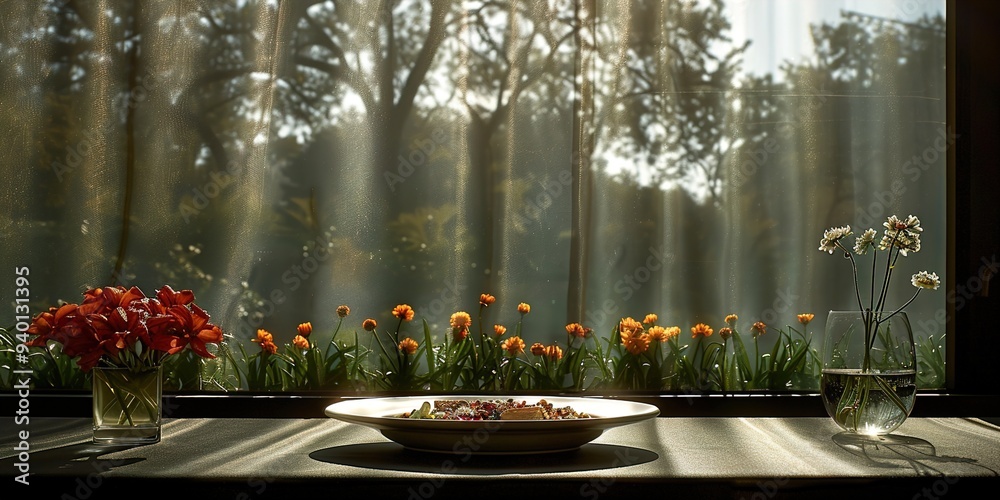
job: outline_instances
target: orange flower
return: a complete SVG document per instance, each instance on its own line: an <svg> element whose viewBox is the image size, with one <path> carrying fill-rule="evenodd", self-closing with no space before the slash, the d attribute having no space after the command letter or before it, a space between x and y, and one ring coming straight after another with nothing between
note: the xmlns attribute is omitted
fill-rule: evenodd
<svg viewBox="0 0 1000 500"><path fill-rule="evenodd" d="M725 322L728 324L732 325L737 321L738 317L736 314L730 314L725 317Z"/></svg>
<svg viewBox="0 0 1000 500"><path fill-rule="evenodd" d="M766 333L767 328L766 324L760 321L756 321L751 327L753 336L755 338Z"/></svg>
<svg viewBox="0 0 1000 500"><path fill-rule="evenodd" d="M484 307L491 305L496 301L495 297L489 294L483 293L480 297L480 305Z"/></svg>
<svg viewBox="0 0 1000 500"><path fill-rule="evenodd" d="M521 338L517 336L513 336L502 341L501 348L507 351L510 355L515 356L520 353L524 353L525 344Z"/></svg>
<svg viewBox="0 0 1000 500"><path fill-rule="evenodd" d="M377 328L377 324L376 320L369 318L364 320L362 326L364 330L369 331L373 331Z"/></svg>
<svg viewBox="0 0 1000 500"><path fill-rule="evenodd" d="M665 335L667 339L678 337L680 335L681 331L680 327L676 326L671 326L673 327L666 328Z"/></svg>
<svg viewBox="0 0 1000 500"><path fill-rule="evenodd" d="M278 350L277 346L273 341L273 335L265 329L257 329L257 337L251 342L259 343L262 351L271 354L275 354Z"/></svg>
<svg viewBox="0 0 1000 500"><path fill-rule="evenodd" d="M523 302L519 304L517 309L520 314L524 315L529 313L530 311L530 305Z"/></svg>
<svg viewBox="0 0 1000 500"><path fill-rule="evenodd" d="M651 341L657 341L662 342L668 340L667 330L663 327L659 326L652 326L648 331L648 336Z"/></svg>
<svg viewBox="0 0 1000 500"><path fill-rule="evenodd" d="M472 321L470 315L462 310L451 315L450 321L453 331L453 335L456 342L464 340L467 338L470 326Z"/></svg>
<svg viewBox="0 0 1000 500"><path fill-rule="evenodd" d="M631 354L636 355L642 354L648 350L650 343L650 336L644 332L636 335L631 335L622 338L624 346Z"/></svg>
<svg viewBox="0 0 1000 500"><path fill-rule="evenodd" d="M450 320L450 324L453 328L457 329L462 328L466 328L470 327L472 322L471 317L469 314L463 311L459 311L452 314Z"/></svg>
<svg viewBox="0 0 1000 500"><path fill-rule="evenodd" d="M300 335L296 335L293 339L292 343L296 347L302 349L308 349L310 346L309 342L304 336Z"/></svg>
<svg viewBox="0 0 1000 500"><path fill-rule="evenodd" d="M340 318L344 318L350 314L350 308L346 305L341 305L336 310L337 314Z"/></svg>
<svg viewBox="0 0 1000 500"><path fill-rule="evenodd" d="M814 314L810 313L804 313L802 314L798 314L797 317L798 321L804 325L808 325L814 318Z"/></svg>
<svg viewBox="0 0 1000 500"><path fill-rule="evenodd" d="M658 321L658 317L655 313L651 313L646 315L642 323L648 325L656 325L654 324Z"/></svg>
<svg viewBox="0 0 1000 500"><path fill-rule="evenodd" d="M407 355L413 355L418 348L418 343L414 340L410 338L405 338L400 341L398 347L399 351L400 351Z"/></svg>
<svg viewBox="0 0 1000 500"><path fill-rule="evenodd" d="M265 329L258 329L256 338L251 340L253 342L262 344L268 342L273 342L273 335Z"/></svg>
<svg viewBox="0 0 1000 500"><path fill-rule="evenodd" d="M392 314L396 317L401 319L405 321L409 321L413 319L414 315L414 311L410 305L404 304L400 304L393 309Z"/></svg>
<svg viewBox="0 0 1000 500"><path fill-rule="evenodd" d="M494 328L494 332L496 336L503 336L506 332L507 330L505 326L499 324L495 324L493 328Z"/></svg>
<svg viewBox="0 0 1000 500"><path fill-rule="evenodd" d="M544 347L544 352L547 357L554 360L558 360L562 358L563 352L561 348L557 345L552 345Z"/></svg>
<svg viewBox="0 0 1000 500"><path fill-rule="evenodd" d="M728 340L733 334L733 330L729 327L725 327L719 330L719 334L724 340Z"/></svg>
<svg viewBox="0 0 1000 500"><path fill-rule="evenodd" d="M531 345L530 350L532 354L538 356L544 354L546 347L542 344L537 342Z"/></svg>
<svg viewBox="0 0 1000 500"><path fill-rule="evenodd" d="M698 323L698 324L691 328L692 334L692 338L696 338L700 336L705 337L711 336L714 332L713 329L706 324L702 323Z"/></svg>
<svg viewBox="0 0 1000 500"><path fill-rule="evenodd" d="M276 354L278 349L277 345L270 341L266 341L261 343L262 352L265 352L269 354Z"/></svg>
<svg viewBox="0 0 1000 500"><path fill-rule="evenodd" d="M567 333L575 337L580 338L585 337L589 330L578 323L571 323L566 325L566 329Z"/></svg>
<svg viewBox="0 0 1000 500"><path fill-rule="evenodd" d="M636 333L640 333L643 331L643 327L641 323L630 317L626 317L621 320L619 327L619 331L622 336L629 335Z"/></svg>
<svg viewBox="0 0 1000 500"><path fill-rule="evenodd" d="M297 328L298 334L303 337L308 337L312 331L312 327L311 322L306 322L298 325Z"/></svg>

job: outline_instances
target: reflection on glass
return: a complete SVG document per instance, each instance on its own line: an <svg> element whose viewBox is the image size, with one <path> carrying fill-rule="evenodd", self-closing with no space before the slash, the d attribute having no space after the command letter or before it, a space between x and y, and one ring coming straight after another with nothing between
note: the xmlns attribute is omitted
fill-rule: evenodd
<svg viewBox="0 0 1000 500"><path fill-rule="evenodd" d="M297 324L311 320L315 338L365 342L362 319L393 325L392 307L405 302L417 312L403 333L422 340L424 319L436 340L450 334L449 318L455 311L477 311L480 293L494 294L485 329L522 323L525 343L566 343L563 326L576 321L606 337L623 317L657 313L660 325L681 327L680 345L692 344L686 333L699 322L721 329L727 314L738 314L737 330L748 336L753 323L798 327L795 315L848 307L851 277L819 260L817 234L835 221L879 229L886 215L919 213L928 226L945 229L945 150L955 138L945 123L944 1L822 2L720 1L550 2L404 1L382 11L375 2L190 2L135 6L129 1L98 4L46 0L4 7L0 48L3 107L2 163L6 180L3 261L30 266L34 313L75 295L83 287L105 282L193 289L230 335L233 351L266 328L281 346L291 344ZM927 296L911 309L915 335L929 353L941 354L943 295ZM944 270L945 241L926 240L915 267ZM943 372L919 373L924 386L943 387ZM777 335L761 335L759 349L768 353ZM345 319L335 313L342 303L353 310ZM533 308L524 318L516 310L522 301Z"/></svg>

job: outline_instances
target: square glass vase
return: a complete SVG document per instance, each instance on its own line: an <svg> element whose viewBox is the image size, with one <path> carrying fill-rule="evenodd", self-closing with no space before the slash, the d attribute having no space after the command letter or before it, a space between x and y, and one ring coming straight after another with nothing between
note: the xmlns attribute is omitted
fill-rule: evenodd
<svg viewBox="0 0 1000 500"><path fill-rule="evenodd" d="M162 403L162 367L158 366L137 370L115 367L94 367L92 375L93 403L93 442L100 444L123 445L139 445L159 442L161 437Z"/></svg>

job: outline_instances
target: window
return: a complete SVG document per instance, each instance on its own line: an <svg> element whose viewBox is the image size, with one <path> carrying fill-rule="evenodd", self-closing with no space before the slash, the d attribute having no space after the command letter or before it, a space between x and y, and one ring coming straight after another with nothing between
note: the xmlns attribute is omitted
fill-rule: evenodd
<svg viewBox="0 0 1000 500"><path fill-rule="evenodd" d="M814 334L827 310L853 307L853 282L843 263L817 249L823 230L836 225L879 228L886 215L918 215L926 229L921 251L906 258L906 271L933 270L949 283L948 234L957 231L949 219L948 155L959 134L949 125L946 2L797 2L791 6L768 1L666 2L400 2L385 12L368 2L206 2L136 7L124 1L109 9L55 0L13 7L4 16L2 92L5 98L3 148L10 243L1 250L4 262L30 267L33 311L80 298L82 289L114 283L154 290L163 284L190 289L228 334L236 359L258 329L269 330L280 345L291 344L298 323L310 321L318 343L336 332L349 344L367 316L391 329L395 304L411 304L418 314L404 332L422 341L422 319L437 340L447 336L452 312L470 312L474 331L500 323L528 342L566 343L565 324L577 322L606 337L621 318L656 313L664 326L722 328L727 314L737 314L745 336L754 320L779 328L797 327L797 313L815 313ZM950 305L946 292L922 293L909 310L918 337L942 347ZM913 289L897 277L893 301L904 303ZM478 317L481 292L498 299ZM928 373L925 388L944 388L948 382ZM352 307L341 326L337 306ZM761 350L768 351L776 336L764 335ZM516 311L521 302L532 305L527 316ZM183 377L176 382L186 390L196 387Z"/></svg>

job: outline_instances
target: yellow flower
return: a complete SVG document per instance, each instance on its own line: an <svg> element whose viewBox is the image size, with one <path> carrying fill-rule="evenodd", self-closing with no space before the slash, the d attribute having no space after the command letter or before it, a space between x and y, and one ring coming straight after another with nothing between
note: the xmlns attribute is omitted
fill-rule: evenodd
<svg viewBox="0 0 1000 500"><path fill-rule="evenodd" d="M738 318L739 317L735 314L730 314L725 317L725 322L730 325L734 325Z"/></svg>
<svg viewBox="0 0 1000 500"><path fill-rule="evenodd" d="M719 330L719 334L724 340L728 340L733 334L733 330L729 327L725 327Z"/></svg>
<svg viewBox="0 0 1000 500"><path fill-rule="evenodd" d="M517 309L520 314L524 315L529 313L530 311L530 305L523 302L519 304Z"/></svg>
<svg viewBox="0 0 1000 500"><path fill-rule="evenodd" d="M520 353L524 353L525 344L521 338L517 336L513 336L504 340L500 347L507 351L510 355L515 356Z"/></svg>
<svg viewBox="0 0 1000 500"><path fill-rule="evenodd" d="M306 322L298 325L297 328L298 334L303 337L308 337L312 331L312 327L311 322Z"/></svg>
<svg viewBox="0 0 1000 500"><path fill-rule="evenodd" d="M346 305L341 305L336 310L337 314L340 318L344 318L350 314L350 308Z"/></svg>
<svg viewBox="0 0 1000 500"><path fill-rule="evenodd" d="M369 318L364 320L362 326L364 330L369 331L373 331L377 328L377 324L376 320Z"/></svg>
<svg viewBox="0 0 1000 500"><path fill-rule="evenodd" d="M567 333L575 337L580 338L585 337L587 333L587 329L578 323L571 323L566 325L566 329Z"/></svg>
<svg viewBox="0 0 1000 500"><path fill-rule="evenodd" d="M484 307L491 305L496 301L495 297L489 294L483 293L480 297L480 305Z"/></svg>
<svg viewBox="0 0 1000 500"><path fill-rule="evenodd" d="M557 345L552 345L544 347L544 352L547 357L554 360L558 360L562 358L563 352L561 348Z"/></svg>
<svg viewBox="0 0 1000 500"><path fill-rule="evenodd" d="M651 313L646 315L642 323L646 325L655 325L658 320L658 316L653 313Z"/></svg>
<svg viewBox="0 0 1000 500"><path fill-rule="evenodd" d="M698 323L691 329L692 333L692 338L705 337L709 337L714 333L713 329L706 324L702 323Z"/></svg>
<svg viewBox="0 0 1000 500"><path fill-rule="evenodd" d="M399 351L403 352L404 354L411 355L415 353L418 348L418 343L414 340L410 338L405 338L400 341L398 347Z"/></svg>
<svg viewBox="0 0 1000 500"><path fill-rule="evenodd" d="M651 342L652 341L657 341L662 342L668 340L667 330L663 327L659 326L654 326L649 329L647 334Z"/></svg>
<svg viewBox="0 0 1000 500"><path fill-rule="evenodd" d="M751 328L753 337L755 338L766 333L767 328L766 324L760 321L758 321L753 324Z"/></svg>
<svg viewBox="0 0 1000 500"><path fill-rule="evenodd" d="M802 314L798 314L797 317L798 321L804 325L808 325L814 318L814 314L810 313L804 313Z"/></svg>
<svg viewBox="0 0 1000 500"><path fill-rule="evenodd" d="M409 321L413 319L414 315L414 311L410 305L404 304L399 304L393 309L392 314L396 317L401 319L405 321Z"/></svg>
<svg viewBox="0 0 1000 500"><path fill-rule="evenodd" d="M293 339L292 343L296 347L302 349L307 349L310 347L309 342L304 336L300 335L296 335Z"/></svg>
<svg viewBox="0 0 1000 500"><path fill-rule="evenodd" d="M503 336L506 332L507 330L505 326L499 324L495 324L493 328L496 336Z"/></svg>
<svg viewBox="0 0 1000 500"><path fill-rule="evenodd" d="M546 349L544 345L540 343L536 342L536 343L532 344L530 350L532 354L538 356L544 354Z"/></svg>
<svg viewBox="0 0 1000 500"><path fill-rule="evenodd" d="M681 328L677 326L673 326L666 329L665 335L667 339L675 338L679 336L681 332Z"/></svg>
<svg viewBox="0 0 1000 500"><path fill-rule="evenodd" d="M630 335L622 338L624 346L631 354L636 355L642 354L648 350L650 343L650 336L645 333L634 335Z"/></svg>

